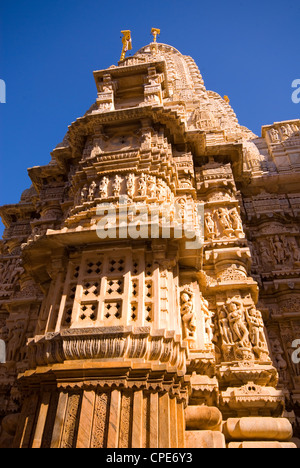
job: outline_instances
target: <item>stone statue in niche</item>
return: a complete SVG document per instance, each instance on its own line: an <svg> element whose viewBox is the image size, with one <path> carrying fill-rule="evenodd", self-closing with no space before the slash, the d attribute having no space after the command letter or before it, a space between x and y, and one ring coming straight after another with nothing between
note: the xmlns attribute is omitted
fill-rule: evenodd
<svg viewBox="0 0 300 468"><path fill-rule="evenodd" d="M193 302L194 294L190 287L185 287L181 292L181 314L183 329L183 340L186 340L188 342L191 349L195 348L196 344L196 315L194 310L194 306Z"/></svg>
<svg viewBox="0 0 300 468"><path fill-rule="evenodd" d="M285 125L287 126L281 126L281 130L283 137L284 141L285 140L290 137L293 133L293 131L289 125Z"/></svg>
<svg viewBox="0 0 300 468"><path fill-rule="evenodd" d="M83 203L87 201L89 190L87 183L86 186L85 184L81 191L81 202Z"/></svg>
<svg viewBox="0 0 300 468"><path fill-rule="evenodd" d="M133 199L135 194L135 176L134 174L130 174L126 177L127 185L127 196L130 198L128 199Z"/></svg>
<svg viewBox="0 0 300 468"><path fill-rule="evenodd" d="M114 180L112 188L113 188L113 196L115 197L119 197L121 192L121 190L122 178L120 176L116 175Z"/></svg>
<svg viewBox="0 0 300 468"><path fill-rule="evenodd" d="M165 201L167 198L167 186L165 182L160 180L157 184L157 189L158 197L160 201Z"/></svg>
<svg viewBox="0 0 300 468"><path fill-rule="evenodd" d="M233 335L232 333L227 315L227 313L224 309L220 312L219 317L219 322L220 332L222 339L223 343L226 345L230 345L230 346L234 344Z"/></svg>
<svg viewBox="0 0 300 468"><path fill-rule="evenodd" d="M234 298L232 299L228 299L225 306L229 322L233 335L242 347L248 348L250 344L249 337L249 332L247 327L245 323L244 315L244 306L242 300L238 298Z"/></svg>
<svg viewBox="0 0 300 468"><path fill-rule="evenodd" d="M235 209L231 210L229 215L235 235L239 238L244 237L244 232L242 222L239 214L237 208L233 208Z"/></svg>
<svg viewBox="0 0 300 468"><path fill-rule="evenodd" d="M262 357L264 355L268 354L268 348L264 331L264 323L260 311L257 310L256 307L252 306L246 312L246 319L249 326L250 335L250 339L258 358Z"/></svg>
<svg viewBox="0 0 300 468"><path fill-rule="evenodd" d="M215 222L213 218L212 213L208 212L206 213L205 214L205 237L212 240L216 238L217 237L216 226Z"/></svg>
<svg viewBox="0 0 300 468"><path fill-rule="evenodd" d="M287 373L288 365L284 357L284 351L278 338L270 335L270 340L273 357L275 361L275 365L279 373L280 377L283 381L287 381Z"/></svg>
<svg viewBox="0 0 300 468"><path fill-rule="evenodd" d="M148 193L150 198L156 198L157 192L156 177L154 176L149 176L148 179Z"/></svg>
<svg viewBox="0 0 300 468"><path fill-rule="evenodd" d="M280 143L280 138L278 130L274 129L273 127L269 132L270 138L272 143Z"/></svg>
<svg viewBox="0 0 300 468"><path fill-rule="evenodd" d="M234 232L232 228L232 225L228 209L226 208L220 208L216 211L223 233L223 235L227 237L232 237L232 236Z"/></svg>
<svg viewBox="0 0 300 468"><path fill-rule="evenodd" d="M18 320L9 330L8 334L7 343L7 362L16 362L18 353L21 349L26 333L28 322L24 322L24 320Z"/></svg>
<svg viewBox="0 0 300 468"><path fill-rule="evenodd" d="M97 185L95 181L93 181L90 186L89 188L88 199L89 201L93 201L95 197L96 193Z"/></svg>
<svg viewBox="0 0 300 468"><path fill-rule="evenodd" d="M267 267L268 267L272 264L273 260L272 261L273 257L272 255L269 247L267 243L267 241L261 241L259 244L260 254L261 260L263 265Z"/></svg>
<svg viewBox="0 0 300 468"><path fill-rule="evenodd" d="M208 344L212 344L214 335L214 328L212 318L213 318L213 314L209 309L209 304L207 300L206 301L202 295L201 296L201 309L203 313L205 322L205 342Z"/></svg>
<svg viewBox="0 0 300 468"><path fill-rule="evenodd" d="M108 196L108 190L109 182L109 178L105 177L104 177L101 182L99 188L100 197L103 199L107 198Z"/></svg>
<svg viewBox="0 0 300 468"><path fill-rule="evenodd" d="M140 178L139 179L138 188L138 192L140 196L145 197L147 196L147 180L145 174L141 174Z"/></svg>
<svg viewBox="0 0 300 468"><path fill-rule="evenodd" d="M273 254L277 264L281 265L285 263L287 259L285 250L284 245L282 241L278 235L273 239L271 239L271 243L273 248Z"/></svg>
<svg viewBox="0 0 300 468"><path fill-rule="evenodd" d="M176 214L178 218L179 219L183 221L186 217L186 212L187 200L184 198L179 198L181 199L177 199L175 206L176 210Z"/></svg>

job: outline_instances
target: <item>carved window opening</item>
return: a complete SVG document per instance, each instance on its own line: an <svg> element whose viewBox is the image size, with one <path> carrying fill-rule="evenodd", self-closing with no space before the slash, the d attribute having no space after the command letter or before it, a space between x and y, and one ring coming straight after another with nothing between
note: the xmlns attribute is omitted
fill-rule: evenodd
<svg viewBox="0 0 300 468"><path fill-rule="evenodd" d="M125 261L124 259L114 260L114 259L109 262L109 272L112 273L123 273L125 268Z"/></svg>
<svg viewBox="0 0 300 468"><path fill-rule="evenodd" d="M132 321L136 321L138 316L138 304L136 303L132 303L131 306L131 319Z"/></svg>
<svg viewBox="0 0 300 468"><path fill-rule="evenodd" d="M146 314L146 321L149 323L153 321L153 304L151 303L147 304L146 304L145 310Z"/></svg>
<svg viewBox="0 0 300 468"><path fill-rule="evenodd" d="M152 296L152 287L153 289L152 281L147 281L146 283L145 294L147 298L151 298Z"/></svg>
<svg viewBox="0 0 300 468"><path fill-rule="evenodd" d="M106 302L104 308L104 317L106 320L121 319L122 315L122 301L113 301L109 302Z"/></svg>
<svg viewBox="0 0 300 468"><path fill-rule="evenodd" d="M122 278L120 279L110 279L107 284L107 295L110 296L118 295L122 295L124 290L124 279Z"/></svg>

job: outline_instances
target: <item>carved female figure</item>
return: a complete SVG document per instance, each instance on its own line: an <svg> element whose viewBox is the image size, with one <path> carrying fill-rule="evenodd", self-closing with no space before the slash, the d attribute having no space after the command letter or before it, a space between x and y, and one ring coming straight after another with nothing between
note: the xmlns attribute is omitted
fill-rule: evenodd
<svg viewBox="0 0 300 468"><path fill-rule="evenodd" d="M250 332L250 339L254 347L261 348L259 349L267 350L267 345L264 330L264 324L262 319L261 314L255 307L250 307L246 312L246 318L249 326Z"/></svg>
<svg viewBox="0 0 300 468"><path fill-rule="evenodd" d="M223 339L223 343L227 345L233 345L234 343L233 339L233 335L231 331L226 311L224 310L220 312L219 319L220 332Z"/></svg>
<svg viewBox="0 0 300 468"><path fill-rule="evenodd" d="M247 347L249 346L249 332L246 325L244 321L243 303L239 299L227 300L227 306L226 306L228 314L228 319L232 330L240 342L241 345Z"/></svg>
<svg viewBox="0 0 300 468"><path fill-rule="evenodd" d="M183 327L183 339L189 341L195 341L196 323L195 319L195 315L193 307L192 293L188 292L186 290L181 293L181 315Z"/></svg>
<svg viewBox="0 0 300 468"><path fill-rule="evenodd" d="M214 333L214 329L212 321L213 314L209 309L209 304L207 300L206 301L202 295L201 297L201 309L204 315L205 323L205 331L206 339L207 343L211 344L213 341Z"/></svg>

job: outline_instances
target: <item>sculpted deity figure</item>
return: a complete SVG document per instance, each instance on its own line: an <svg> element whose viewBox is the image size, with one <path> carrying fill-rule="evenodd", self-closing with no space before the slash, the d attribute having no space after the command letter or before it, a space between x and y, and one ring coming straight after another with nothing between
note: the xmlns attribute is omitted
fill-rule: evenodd
<svg viewBox="0 0 300 468"><path fill-rule="evenodd" d="M272 349L273 355L275 361L275 365L280 375L283 380L286 380L287 376L287 371L288 365L284 357L284 351L278 338L272 338L270 341Z"/></svg>
<svg viewBox="0 0 300 468"><path fill-rule="evenodd" d="M272 262L272 255L269 247L266 243L265 241L261 241L259 245L260 251L261 260L264 266L265 265L270 265Z"/></svg>
<svg viewBox="0 0 300 468"><path fill-rule="evenodd" d="M206 213L205 214L205 234L208 239L212 239L216 238L217 235L216 230L216 225L212 215L212 213L208 212Z"/></svg>
<svg viewBox="0 0 300 468"><path fill-rule="evenodd" d="M103 199L108 197L108 192L109 178L105 177L104 177L101 182L99 188L100 197Z"/></svg>
<svg viewBox="0 0 300 468"><path fill-rule="evenodd" d="M281 126L281 131L284 138L285 139L286 139L292 135L293 133L293 132L290 126L288 125L286 126Z"/></svg>
<svg viewBox="0 0 300 468"><path fill-rule="evenodd" d="M140 196L145 197L147 196L147 180L145 174L141 174L141 177L139 179L138 192Z"/></svg>
<svg viewBox="0 0 300 468"><path fill-rule="evenodd" d="M183 339L188 341L190 343L195 343L196 322L196 318L194 310L193 301L193 293L186 288L182 291L181 296L181 315L183 327Z"/></svg>
<svg viewBox="0 0 300 468"><path fill-rule="evenodd" d="M95 197L96 193L97 185L95 181L93 181L90 186L89 189L88 195L88 199L89 201L93 201Z"/></svg>
<svg viewBox="0 0 300 468"><path fill-rule="evenodd" d="M154 176L149 176L148 179L148 193L150 198L156 198L157 192L156 177Z"/></svg>
<svg viewBox="0 0 300 468"><path fill-rule="evenodd" d="M157 191L159 198L160 201L165 201L167 198L167 187L164 181L159 181L157 185Z"/></svg>
<svg viewBox="0 0 300 468"><path fill-rule="evenodd" d="M271 241L273 248L273 252L275 259L278 264L283 264L286 260L286 253L285 251L283 242L280 239L278 235L276 236L275 236L274 240L271 240Z"/></svg>
<svg viewBox="0 0 300 468"><path fill-rule="evenodd" d="M296 239L293 236L291 239L290 237L288 244L291 251L292 257L294 262L300 262L300 250L297 243Z"/></svg>
<svg viewBox="0 0 300 468"><path fill-rule="evenodd" d="M28 318L27 321L20 320L12 326L9 330L7 341L8 345L7 346L7 360L8 362L17 360L17 355L23 345L23 341L26 334L26 330L28 325Z"/></svg>
<svg viewBox="0 0 300 468"><path fill-rule="evenodd" d="M122 178L119 176L117 174L114 180L112 188L113 188L113 193L114 197L118 197L120 196L121 188Z"/></svg>
<svg viewBox="0 0 300 468"><path fill-rule="evenodd" d="M223 339L223 343L226 345L233 345L234 343L233 339L233 335L230 328L229 322L226 311L222 310L219 316L219 320L220 332Z"/></svg>
<svg viewBox="0 0 300 468"><path fill-rule="evenodd" d="M279 133L277 129L272 128L269 133L271 140L274 143L279 143L280 141Z"/></svg>
<svg viewBox="0 0 300 468"><path fill-rule="evenodd" d="M249 326L250 334L250 339L253 346L262 350L267 350L267 345L264 330L264 325L262 317L260 312L254 306L246 310L246 318Z"/></svg>
<svg viewBox="0 0 300 468"><path fill-rule="evenodd" d="M224 208L219 208L219 209L217 212L217 213L221 227L222 227L224 235L227 236L231 236L233 233L232 225L228 209Z"/></svg>
<svg viewBox="0 0 300 468"><path fill-rule="evenodd" d="M86 202L87 200L88 195L89 191L88 185L86 185L82 188L81 193L81 202Z"/></svg>
<svg viewBox="0 0 300 468"><path fill-rule="evenodd" d="M244 316L244 308L243 303L239 298L234 298L228 300L225 307L227 311L227 314L230 326L233 333L239 341L241 346L245 347L249 347L249 332L245 323Z"/></svg>
<svg viewBox="0 0 300 468"><path fill-rule="evenodd" d="M238 238L239 237L244 234L242 222L239 214L237 208L234 208L230 213L230 218L232 225L233 230L234 228L235 234Z"/></svg>
<svg viewBox="0 0 300 468"><path fill-rule="evenodd" d="M207 343L211 344L213 341L214 333L214 329L212 320L213 314L209 309L209 304L207 300L206 301L202 295L201 296L201 309L204 315L205 323L205 331L206 339Z"/></svg>
<svg viewBox="0 0 300 468"><path fill-rule="evenodd" d="M135 194L135 176L134 174L130 174L126 177L127 183L127 194L130 199L133 199Z"/></svg>

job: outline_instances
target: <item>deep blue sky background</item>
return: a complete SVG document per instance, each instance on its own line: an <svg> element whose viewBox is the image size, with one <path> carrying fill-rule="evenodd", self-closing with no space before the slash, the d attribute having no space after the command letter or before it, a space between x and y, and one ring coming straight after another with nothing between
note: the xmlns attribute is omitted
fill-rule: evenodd
<svg viewBox="0 0 300 468"><path fill-rule="evenodd" d="M69 124L86 111L96 99L96 88L92 74L93 70L106 68L119 61L121 50L120 30L131 29L133 37L133 53L153 39L150 33L152 27L161 28L160 42L171 44L185 54L193 56L200 69L207 88L229 96L233 107L241 123L260 135L262 125L282 120L299 118L300 106L292 103L292 81L300 78L300 0L205 1L199 0L129 0L123 1L80 0L0 0L0 78L5 80L7 88L7 104L0 104L0 205L18 202L22 191L31 185L27 172L27 167L48 164L51 150L63 139Z"/></svg>

